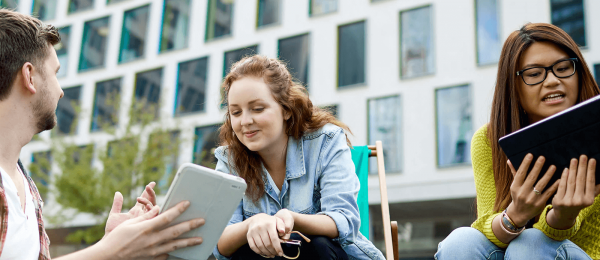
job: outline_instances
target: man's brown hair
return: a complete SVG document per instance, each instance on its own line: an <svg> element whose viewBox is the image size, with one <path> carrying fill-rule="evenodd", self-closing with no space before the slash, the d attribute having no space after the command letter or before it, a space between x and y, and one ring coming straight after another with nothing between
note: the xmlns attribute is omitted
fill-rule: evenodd
<svg viewBox="0 0 600 260"><path fill-rule="evenodd" d="M48 55L48 44L54 45L60 42L60 37L56 28L50 25L46 25L36 18L6 9L0 8L0 101L4 100L10 93L12 83L23 66L26 62L30 62L34 65L36 69L43 73L43 63Z"/></svg>

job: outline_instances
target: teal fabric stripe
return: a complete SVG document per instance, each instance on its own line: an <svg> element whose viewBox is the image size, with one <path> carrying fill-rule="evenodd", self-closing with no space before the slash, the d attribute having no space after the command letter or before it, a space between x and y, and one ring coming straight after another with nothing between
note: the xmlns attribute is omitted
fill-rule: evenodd
<svg viewBox="0 0 600 260"><path fill-rule="evenodd" d="M360 184L360 188L357 201L361 220L360 231L368 240L369 238L369 215L368 192L368 163L369 155L370 151L367 146L354 146L351 150L352 155L352 159L355 165L355 171L359 179Z"/></svg>

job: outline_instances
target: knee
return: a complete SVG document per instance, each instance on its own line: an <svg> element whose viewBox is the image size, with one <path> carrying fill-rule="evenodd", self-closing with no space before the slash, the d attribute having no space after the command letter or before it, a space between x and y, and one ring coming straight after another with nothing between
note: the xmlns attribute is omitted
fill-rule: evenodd
<svg viewBox="0 0 600 260"><path fill-rule="evenodd" d="M466 248L470 247L474 244L479 243L482 239L488 240L479 230L469 227L460 227L451 232L441 243L440 241L439 247L446 249L456 249L465 247Z"/></svg>
<svg viewBox="0 0 600 260"><path fill-rule="evenodd" d="M557 256L563 256L563 259L590 259L584 251L572 242L568 240L557 241L550 238L541 231L533 227L522 232L518 237L511 241L506 251L506 255L507 259L511 259L512 256L518 256L519 259L524 259L528 258L533 259L545 259L560 258Z"/></svg>
<svg viewBox="0 0 600 260"><path fill-rule="evenodd" d="M462 227L456 229L449 234L443 241L439 243L437 252L435 255L436 259L442 260L443 259L477 259L477 256L487 256L493 253L492 251L501 250L496 247L489 241L485 235L478 230L470 227Z"/></svg>

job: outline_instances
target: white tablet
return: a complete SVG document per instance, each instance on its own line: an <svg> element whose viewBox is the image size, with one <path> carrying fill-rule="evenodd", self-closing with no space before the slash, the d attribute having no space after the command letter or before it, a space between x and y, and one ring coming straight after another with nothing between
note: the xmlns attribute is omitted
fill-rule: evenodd
<svg viewBox="0 0 600 260"><path fill-rule="evenodd" d="M191 202L190 207L181 215L172 222L173 225L189 220L197 218L205 218L205 224L198 228L182 235L180 238L193 237L203 237L203 243L196 246L175 250L169 254L183 259L204 260L208 258L212 252L226 226L240 202L245 192L247 186L245 182L242 178L190 163L185 163L179 169L166 195L166 199L161 211L163 212L182 201L187 200Z"/></svg>

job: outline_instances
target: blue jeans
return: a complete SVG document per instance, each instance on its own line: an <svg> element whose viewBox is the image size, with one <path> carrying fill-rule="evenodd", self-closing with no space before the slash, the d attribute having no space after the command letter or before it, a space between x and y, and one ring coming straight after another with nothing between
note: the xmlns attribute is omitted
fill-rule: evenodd
<svg viewBox="0 0 600 260"><path fill-rule="evenodd" d="M438 251L435 255L435 260L460 259L484 259L488 260L509 259L524 259L528 260L541 259L552 259L556 260L579 259L591 260L591 258L579 247L569 240L557 241L548 237L541 231L533 228L527 229L516 238L510 242L509 246L505 249L500 248L494 244L482 233L478 230L470 227L462 227L455 230L445 239L438 246Z"/></svg>

